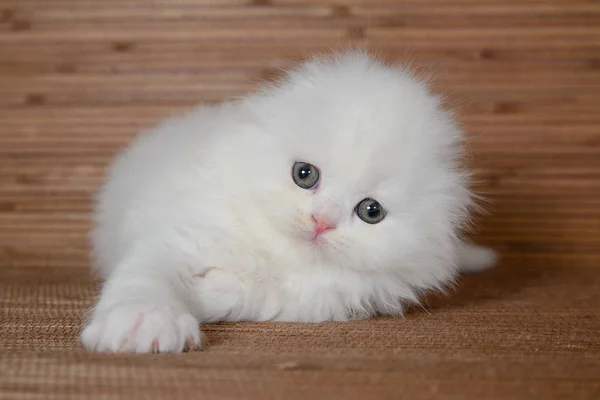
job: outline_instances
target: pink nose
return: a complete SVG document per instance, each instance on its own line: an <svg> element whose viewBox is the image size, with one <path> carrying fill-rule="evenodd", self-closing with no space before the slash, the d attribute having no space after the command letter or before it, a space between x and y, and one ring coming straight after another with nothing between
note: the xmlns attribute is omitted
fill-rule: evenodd
<svg viewBox="0 0 600 400"><path fill-rule="evenodd" d="M318 215L314 215L313 213L312 218L315 224L314 227L315 233L315 237L319 236L323 233L328 230L331 230L336 228L336 224L332 222L325 217Z"/></svg>

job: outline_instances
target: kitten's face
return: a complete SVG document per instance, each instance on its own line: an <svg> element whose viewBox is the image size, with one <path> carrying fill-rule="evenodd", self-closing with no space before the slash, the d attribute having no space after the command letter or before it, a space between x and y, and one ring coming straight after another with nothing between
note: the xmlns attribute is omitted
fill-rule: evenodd
<svg viewBox="0 0 600 400"><path fill-rule="evenodd" d="M376 65L361 55L354 54L341 59L337 64L310 64L292 76L288 84L254 104L267 134L256 150L256 163L262 170L260 183L255 186L257 202L277 230L306 251L306 256L318 261L358 270L402 270L404 274L440 273L441 257L453 261L452 246L453 236L464 221L465 209L470 200L468 191L464 187L464 177L458 171L460 133L438 106L437 100L427 94L421 85L402 73Z"/></svg>

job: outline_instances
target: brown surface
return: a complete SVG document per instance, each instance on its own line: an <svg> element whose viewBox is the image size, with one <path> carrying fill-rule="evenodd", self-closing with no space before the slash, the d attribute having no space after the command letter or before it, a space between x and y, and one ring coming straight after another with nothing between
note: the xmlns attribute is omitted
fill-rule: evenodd
<svg viewBox="0 0 600 400"><path fill-rule="evenodd" d="M596 399L600 398L600 3L596 1L456 0L312 0L308 1L170 0L0 0L0 398L132 398L136 395L212 398L277 398ZM412 59L419 70L436 78L435 86L460 107L460 117L471 136L475 167L483 190L491 198L490 215L481 219L478 240L500 249L504 258L498 269L464 279L454 296L430 298L426 311L416 310L403 319L379 319L352 323L312 325L263 323L217 324L204 327L211 345L206 351L182 355L120 356L88 354L80 348L77 337L82 316L97 290L88 277L86 235L90 197L110 156L144 126L198 101L214 101L246 92L262 80L278 76L278 68L311 52L349 42L395 58Z"/></svg>

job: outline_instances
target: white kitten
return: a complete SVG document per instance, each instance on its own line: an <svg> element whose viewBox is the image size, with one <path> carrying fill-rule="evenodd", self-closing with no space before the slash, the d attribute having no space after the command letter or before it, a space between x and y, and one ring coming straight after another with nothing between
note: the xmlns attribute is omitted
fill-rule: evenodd
<svg viewBox="0 0 600 400"><path fill-rule="evenodd" d="M101 295L81 338L86 348L99 351L176 352L201 346L198 322L254 320L304 321L311 322L364 318L378 314L401 314L405 303L418 301L419 294L449 285L461 267L472 272L494 264L493 251L460 242L460 234L468 221L473 198L468 188L468 174L462 170L463 134L424 85L402 70L389 67L361 52L351 51L309 61L291 72L280 85L219 106L197 108L186 115L168 119L134 141L114 162L99 198L93 234L94 269L106 280Z"/></svg>

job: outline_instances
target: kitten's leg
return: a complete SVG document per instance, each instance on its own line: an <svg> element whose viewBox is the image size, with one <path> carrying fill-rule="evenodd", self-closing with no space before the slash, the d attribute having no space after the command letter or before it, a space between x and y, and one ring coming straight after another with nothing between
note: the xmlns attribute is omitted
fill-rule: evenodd
<svg viewBox="0 0 600 400"><path fill-rule="evenodd" d="M118 265L105 282L98 302L92 311L91 318L81 335L82 344L87 348L94 351L147 353L152 352L177 352L200 347L200 332L198 320L193 316L194 300L190 289L191 271L186 268L187 262L180 256L175 257L156 246L138 245L123 262Z"/></svg>
<svg viewBox="0 0 600 400"><path fill-rule="evenodd" d="M463 242L459 248L459 270L464 273L469 273L478 272L489 268L495 265L497 261L497 254L492 249L467 242Z"/></svg>

